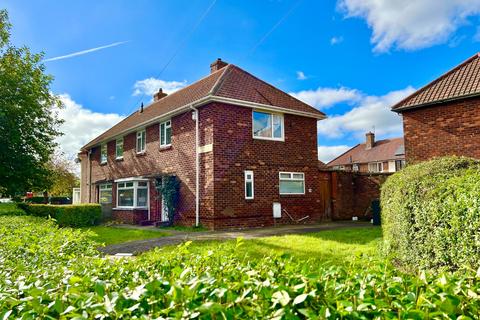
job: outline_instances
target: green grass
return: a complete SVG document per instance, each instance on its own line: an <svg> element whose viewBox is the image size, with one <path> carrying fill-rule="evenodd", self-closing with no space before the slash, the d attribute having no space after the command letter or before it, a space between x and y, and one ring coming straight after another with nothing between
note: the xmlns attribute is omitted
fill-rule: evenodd
<svg viewBox="0 0 480 320"><path fill-rule="evenodd" d="M163 237L168 235L170 233L153 230L146 230L136 229L122 228L110 226L95 226L93 227L81 228L84 230L88 230L92 231L94 235L92 239L98 243L108 245L115 244L132 241Z"/></svg>
<svg viewBox="0 0 480 320"><path fill-rule="evenodd" d="M208 231L208 229L200 225L199 227L191 226L173 226L163 227L159 227L160 230L170 230L188 232L195 232Z"/></svg>
<svg viewBox="0 0 480 320"><path fill-rule="evenodd" d="M269 237L249 240L244 240L244 244L235 250L239 257L246 253L253 259L261 258L267 255L276 255L280 256L286 254L291 256L295 259L302 260L310 259L319 262L328 262L333 264L342 265L347 263L353 259L360 256L369 256L373 257L377 255L379 245L382 237L381 228L377 227L357 227L325 231L301 235L290 235ZM236 246L236 240L228 241L193 241L189 248L190 252L216 251L230 249ZM163 249L170 251L174 250L175 246L170 246Z"/></svg>

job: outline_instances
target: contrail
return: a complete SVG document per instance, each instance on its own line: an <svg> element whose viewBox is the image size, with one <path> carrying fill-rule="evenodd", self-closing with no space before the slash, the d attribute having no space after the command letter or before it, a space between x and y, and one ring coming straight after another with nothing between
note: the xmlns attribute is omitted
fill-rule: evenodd
<svg viewBox="0 0 480 320"><path fill-rule="evenodd" d="M107 45L89 49L80 51L65 55L46 59L43 60L43 62L47 62L52 61L66 59L82 55L101 50L112 47L118 46L126 43L130 41L123 41L121 42L117 42Z"/></svg>

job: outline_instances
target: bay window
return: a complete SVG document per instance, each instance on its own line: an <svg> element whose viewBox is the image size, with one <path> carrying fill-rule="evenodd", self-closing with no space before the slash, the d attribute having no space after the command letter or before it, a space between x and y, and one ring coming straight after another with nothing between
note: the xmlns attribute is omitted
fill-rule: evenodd
<svg viewBox="0 0 480 320"><path fill-rule="evenodd" d="M140 181L133 181L117 182L117 208L148 208L148 181L138 180Z"/></svg>
<svg viewBox="0 0 480 320"><path fill-rule="evenodd" d="M160 124L160 146L162 147L166 147L171 145L171 119Z"/></svg>
<svg viewBox="0 0 480 320"><path fill-rule="evenodd" d="M258 139L277 140L283 140L284 136L284 122L283 115L279 114L256 111L252 111L253 131L253 137Z"/></svg>
<svg viewBox="0 0 480 320"><path fill-rule="evenodd" d="M304 173L292 172L279 172L279 190L281 195L286 195L305 194L305 180Z"/></svg>

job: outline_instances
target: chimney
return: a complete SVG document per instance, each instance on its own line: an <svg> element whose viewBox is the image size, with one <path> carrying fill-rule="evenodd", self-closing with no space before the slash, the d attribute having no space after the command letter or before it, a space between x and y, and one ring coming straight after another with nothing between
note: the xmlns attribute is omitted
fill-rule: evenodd
<svg viewBox="0 0 480 320"><path fill-rule="evenodd" d="M210 73L212 73L228 65L229 64L221 60L221 58L218 58L217 60L210 64Z"/></svg>
<svg viewBox="0 0 480 320"><path fill-rule="evenodd" d="M154 102L155 102L167 96L168 94L163 92L163 89L161 88L157 91L159 92L154 93L153 98L154 98Z"/></svg>
<svg viewBox="0 0 480 320"><path fill-rule="evenodd" d="M367 132L369 133L366 133L366 150L369 150L373 148L375 144L375 134L371 132Z"/></svg>

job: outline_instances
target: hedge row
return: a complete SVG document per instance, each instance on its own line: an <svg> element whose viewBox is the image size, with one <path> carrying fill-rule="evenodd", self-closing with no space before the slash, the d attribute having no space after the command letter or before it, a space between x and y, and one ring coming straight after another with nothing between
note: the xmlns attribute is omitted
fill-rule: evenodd
<svg viewBox="0 0 480 320"><path fill-rule="evenodd" d="M480 265L480 161L472 159L459 157L446 157L410 166L391 176L382 187L381 201L382 207L382 219L383 231L387 252L405 267L438 268L446 267L456 269L466 266L477 269Z"/></svg>
<svg viewBox="0 0 480 320"><path fill-rule="evenodd" d="M472 270L457 272L406 274L381 261L356 258L346 268L306 262L298 263L284 257L275 256L256 259L237 255L236 250L244 243L238 240L236 248L193 254L188 251L188 243L171 252L157 250L132 259L103 259L95 254L94 245L85 234L68 228L60 229L49 221L32 217L0 217L0 238L4 241L0 247L0 319L72 319L248 319L477 319L480 315L480 274Z"/></svg>
<svg viewBox="0 0 480 320"><path fill-rule="evenodd" d="M60 226L81 227L95 225L100 221L101 215L101 206L98 204L65 205L53 205L31 204L19 204L26 213L33 216L42 217L50 217L56 220Z"/></svg>

